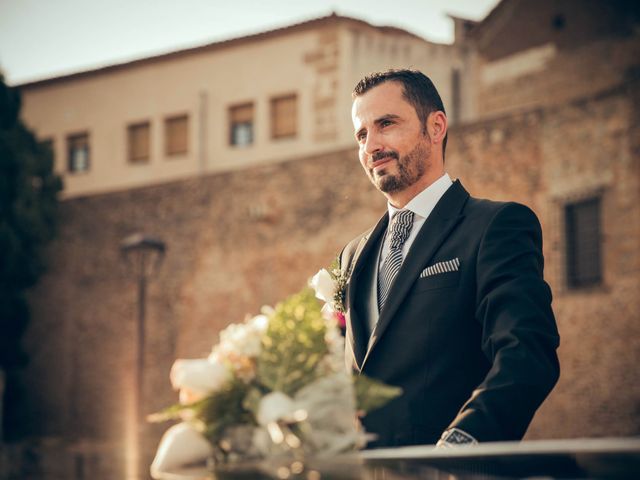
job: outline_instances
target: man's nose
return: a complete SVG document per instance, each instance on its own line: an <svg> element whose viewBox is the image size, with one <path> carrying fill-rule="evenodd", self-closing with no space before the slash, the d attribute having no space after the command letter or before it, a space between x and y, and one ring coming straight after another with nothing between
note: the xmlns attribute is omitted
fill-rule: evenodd
<svg viewBox="0 0 640 480"><path fill-rule="evenodd" d="M372 155L377 152L382 151L384 147L383 146L381 141L380 136L374 133L369 133L366 138L365 144L364 146L364 150L367 155Z"/></svg>

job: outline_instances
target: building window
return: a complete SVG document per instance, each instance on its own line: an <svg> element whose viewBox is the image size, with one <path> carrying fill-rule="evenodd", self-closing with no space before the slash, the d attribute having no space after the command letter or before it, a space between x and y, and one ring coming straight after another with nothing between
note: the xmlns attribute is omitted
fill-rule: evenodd
<svg viewBox="0 0 640 480"><path fill-rule="evenodd" d="M237 146L247 146L253 144L254 103L247 103L245 104L233 106L229 108L230 145Z"/></svg>
<svg viewBox="0 0 640 480"><path fill-rule="evenodd" d="M170 117L165 120L165 129L166 151L166 155L171 156L185 154L188 152L188 115L179 115L181 116Z"/></svg>
<svg viewBox="0 0 640 480"><path fill-rule="evenodd" d="M271 99L271 135L273 139L295 137L297 132L297 96L294 94Z"/></svg>
<svg viewBox="0 0 640 480"><path fill-rule="evenodd" d="M601 256L601 230L600 223L601 197L595 197L565 206L566 259L567 265L567 283L570 288L581 288L600 284L602 279Z"/></svg>
<svg viewBox="0 0 640 480"><path fill-rule="evenodd" d="M143 123L133 124L128 126L128 160L132 163L145 163L149 161L150 157L150 122L141 122Z"/></svg>
<svg viewBox="0 0 640 480"><path fill-rule="evenodd" d="M72 173L87 172L90 167L90 159L89 134L85 132L76 134L67 137L68 163L68 171Z"/></svg>

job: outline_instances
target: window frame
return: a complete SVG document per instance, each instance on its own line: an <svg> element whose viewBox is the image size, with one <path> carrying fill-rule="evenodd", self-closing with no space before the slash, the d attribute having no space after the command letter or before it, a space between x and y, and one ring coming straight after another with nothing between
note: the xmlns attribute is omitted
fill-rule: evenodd
<svg viewBox="0 0 640 480"><path fill-rule="evenodd" d="M145 121L134 122L127 125L127 162L130 164L146 164L150 162L151 158L151 146L152 142L151 135L152 135L151 128L151 120L143 120ZM146 156L134 157L133 154L133 140L132 135L135 130L143 127L146 127L147 131L147 135Z"/></svg>
<svg viewBox="0 0 640 480"><path fill-rule="evenodd" d="M68 134L66 137L67 165L67 173L75 175L88 173L91 169L91 156L90 133L88 130ZM81 169L75 168L78 163L75 158L72 152L74 152L73 148L79 139L84 139L86 148L86 160L85 158L86 167Z"/></svg>
<svg viewBox="0 0 640 480"><path fill-rule="evenodd" d="M184 156L189 153L189 124L190 122L189 113L183 113L166 116L164 119L164 152L166 157L175 157ZM184 145L184 149L172 149L173 145L171 142L170 130L172 129L169 126L183 120L185 121Z"/></svg>
<svg viewBox="0 0 640 480"><path fill-rule="evenodd" d="M565 246L564 250L565 258L565 284L568 289L574 291L602 286L604 281L603 254L603 240L602 217L603 194L595 194L568 202L563 205ZM585 238L584 222L589 222L593 232L592 236ZM593 211L587 211L590 207Z"/></svg>
<svg viewBox="0 0 640 480"><path fill-rule="evenodd" d="M229 135L228 136L228 140L229 146L236 148L246 148L255 144L255 102L251 101L246 102L236 103L228 106L227 111ZM248 127L249 135L249 140L243 143L237 141L236 130L237 127ZM239 121L234 119L234 113L244 109L250 109L250 121Z"/></svg>
<svg viewBox="0 0 640 480"><path fill-rule="evenodd" d="M293 139L297 138L299 130L299 95L295 92L270 97L270 125L271 139L276 140ZM281 102L293 99L295 117L293 123L293 131L291 132L280 133L277 128L278 113L276 110L276 105Z"/></svg>

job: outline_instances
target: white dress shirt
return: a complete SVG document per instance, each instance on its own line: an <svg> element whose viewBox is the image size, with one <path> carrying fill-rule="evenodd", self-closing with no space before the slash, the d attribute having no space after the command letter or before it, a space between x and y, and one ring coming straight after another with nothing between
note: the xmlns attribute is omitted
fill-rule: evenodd
<svg viewBox="0 0 640 480"><path fill-rule="evenodd" d="M424 223L438 202L444 194L453 183L449 176L446 172L445 174L413 198L404 208L404 210L411 210L414 214L413 225L409 236L403 245L402 252L403 259L406 258L407 253ZM381 267L389 251L390 235L385 235L384 243L380 251L380 256L378 264L378 271L380 272ZM394 215L401 210L388 203L389 227Z"/></svg>

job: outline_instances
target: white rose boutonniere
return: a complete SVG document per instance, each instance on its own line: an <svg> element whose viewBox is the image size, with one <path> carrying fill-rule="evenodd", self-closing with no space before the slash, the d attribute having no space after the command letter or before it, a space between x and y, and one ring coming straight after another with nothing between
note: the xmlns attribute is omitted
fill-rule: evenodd
<svg viewBox="0 0 640 480"><path fill-rule="evenodd" d="M332 275L325 269L321 269L311 278L310 285L315 291L315 296L326 303L333 302L333 299L336 292L337 286Z"/></svg>
<svg viewBox="0 0 640 480"><path fill-rule="evenodd" d="M334 317L337 321L340 328L344 331L346 320L345 316L346 310L345 304L346 296L346 289L350 274L350 270L343 272L340 267L339 256L334 261L329 270L325 269L321 269L309 282L310 286L315 290L316 297L325 303L322 311L325 316Z"/></svg>

